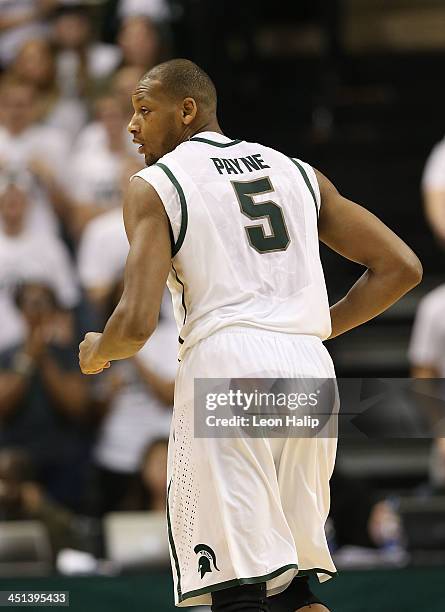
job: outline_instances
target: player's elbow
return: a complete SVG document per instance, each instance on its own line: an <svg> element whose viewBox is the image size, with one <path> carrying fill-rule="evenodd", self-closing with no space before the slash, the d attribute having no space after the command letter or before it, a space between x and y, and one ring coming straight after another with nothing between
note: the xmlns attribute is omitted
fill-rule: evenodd
<svg viewBox="0 0 445 612"><path fill-rule="evenodd" d="M149 320L136 318L132 318L124 322L124 334L126 338L134 344L137 345L143 346L154 332L156 327L156 325L151 324Z"/></svg>
<svg viewBox="0 0 445 612"><path fill-rule="evenodd" d="M379 254L374 262L367 267L380 279L382 286L391 287L393 292L401 296L408 292L421 282L423 273L422 263L411 249L402 243L400 248L396 250L392 249L390 253Z"/></svg>
<svg viewBox="0 0 445 612"><path fill-rule="evenodd" d="M411 251L403 260L400 265L400 272L403 279L407 286L408 290L416 286L421 282L423 275L423 267L418 257Z"/></svg>
<svg viewBox="0 0 445 612"><path fill-rule="evenodd" d="M127 309L122 314L120 322L120 328L121 336L126 339L127 342L137 347L142 347L147 341L156 329L157 320L149 314L140 311L140 310L136 308L134 309Z"/></svg>

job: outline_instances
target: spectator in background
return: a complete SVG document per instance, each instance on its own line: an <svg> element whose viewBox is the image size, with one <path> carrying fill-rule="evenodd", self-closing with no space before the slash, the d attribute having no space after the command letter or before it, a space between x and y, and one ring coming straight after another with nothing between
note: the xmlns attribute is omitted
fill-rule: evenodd
<svg viewBox="0 0 445 612"><path fill-rule="evenodd" d="M144 511L144 510L165 512L166 502L167 465L168 443L168 438L161 437L153 440L146 448L142 454L139 472L137 480L124 504L125 509L130 511Z"/></svg>
<svg viewBox="0 0 445 612"><path fill-rule="evenodd" d="M143 72L147 72L149 70L160 61L161 47L161 42L160 33L151 19L143 16L134 16L125 18L121 24L118 34L118 43L122 53L122 65L135 67Z"/></svg>
<svg viewBox="0 0 445 612"><path fill-rule="evenodd" d="M97 383L96 392L96 410L102 420L94 452L96 468L95 490L100 491L103 497L97 500L97 514L102 515L107 512L119 509L130 490L130 486L137 474L144 450L155 438L168 436L170 426L174 392L174 382L177 365L177 328L172 315L171 297L166 293L162 306L160 322L149 343L142 348L134 358L115 363ZM110 312L118 302L122 291L121 282L113 289ZM165 489L165 478L163 484Z"/></svg>
<svg viewBox="0 0 445 612"><path fill-rule="evenodd" d="M22 449L12 447L0 449L0 521L37 520L41 522L47 530L54 558L62 548L77 546L74 515L55 502L49 499L40 484L35 481L30 457L27 452Z"/></svg>
<svg viewBox="0 0 445 612"><path fill-rule="evenodd" d="M445 438L438 438L434 440L431 450L429 464L429 492L432 494L445 495Z"/></svg>
<svg viewBox="0 0 445 612"><path fill-rule="evenodd" d="M27 332L25 340L0 352L0 446L20 446L28 451L36 470L37 479L55 500L75 510L80 510L84 488L89 455L89 430L85 425L89 403L87 380L78 370L73 325L71 316L59 306L54 290L42 283L33 282L24 284L16 289L16 303L26 323Z"/></svg>
<svg viewBox="0 0 445 612"><path fill-rule="evenodd" d="M73 308L77 303L79 295L75 274L67 249L60 239L54 236L47 236L26 230L26 219L29 207L30 185L20 177L0 177L0 224L2 228L0 235L0 350L23 341L26 333L25 321L16 307L13 297L16 288L24 281L44 281L52 286L57 296L57 301L67 309Z"/></svg>
<svg viewBox="0 0 445 612"><path fill-rule="evenodd" d="M420 302L416 315L409 350L409 359L412 369L412 377L417 378L445 378L445 284L436 288L425 296ZM445 207L443 213L445 217Z"/></svg>
<svg viewBox="0 0 445 612"><path fill-rule="evenodd" d="M118 9L118 15L121 19L133 16L146 16L156 23L160 23L166 20L170 17L170 13L168 3L164 0L119 0Z"/></svg>
<svg viewBox="0 0 445 612"><path fill-rule="evenodd" d="M45 21L48 16L57 5L60 0L0 0L0 68L5 68L14 58L19 47L28 39L43 35L46 30L46 26Z"/></svg>
<svg viewBox="0 0 445 612"><path fill-rule="evenodd" d="M366 548L378 548L385 549L389 545L400 544L402 539L400 519L389 501L376 494L370 485L365 481L345 475L337 468L331 479L331 497L330 516L335 533L335 547L340 549L345 546L356 546ZM354 512L350 513L353 506Z"/></svg>
<svg viewBox="0 0 445 612"><path fill-rule="evenodd" d="M26 82L35 88L37 110L36 117L39 122L65 131L72 142L87 122L87 111L85 103L79 98L61 96L60 87L56 80L56 67L53 49L48 40L41 38L27 40L19 50L9 72L18 81Z"/></svg>
<svg viewBox="0 0 445 612"><path fill-rule="evenodd" d="M115 46L93 41L92 21L87 2L71 2L67 4L61 4L52 19L52 39L57 50L57 77L60 88L62 94L71 97L87 96L95 89L96 81L107 79L117 67L121 60L121 51Z"/></svg>
<svg viewBox="0 0 445 612"><path fill-rule="evenodd" d="M126 129L128 118L124 113L118 100L108 94L99 99L96 106L97 121L87 126L83 131L76 145L70 164L70 173L68 181L71 197L73 201L72 216L72 233L78 240L86 226L91 220L109 210L122 204L122 176L132 160L137 160L137 165L133 164L134 169L140 168L140 162L133 144Z"/></svg>
<svg viewBox="0 0 445 612"><path fill-rule="evenodd" d="M413 492L416 497L429 498L436 496L445 496L445 437L437 437L433 439L430 450L428 465L428 479L416 487ZM442 413L438 418L443 417L443 408Z"/></svg>
<svg viewBox="0 0 445 612"><path fill-rule="evenodd" d="M422 187L426 217L436 238L442 247L445 247L445 138L434 147L427 160L422 179Z"/></svg>
<svg viewBox="0 0 445 612"><path fill-rule="evenodd" d="M127 66L119 69L113 77L111 85L111 93L119 103L123 113L129 122L134 112L131 100L132 93L135 89L138 82L145 72L145 70L140 67L134 66Z"/></svg>
<svg viewBox="0 0 445 612"><path fill-rule="evenodd" d="M108 299L113 287L122 276L129 249L129 245L124 226L122 208L118 207L92 220L85 229L80 240L78 251L78 271L82 287L85 291L88 302L103 321L104 320Z"/></svg>
<svg viewBox="0 0 445 612"><path fill-rule="evenodd" d="M32 204L28 219L28 227L36 232L53 233L58 232L59 220L66 223L69 212L69 201L62 185L70 145L69 140L64 132L52 127L36 124L36 113L38 102L38 97L35 90L30 84L5 78L0 84L0 172L16 174L28 169L33 180L32 190L33 194Z"/></svg>
<svg viewBox="0 0 445 612"><path fill-rule="evenodd" d="M129 245L123 221L122 207L118 206L110 211L98 216L88 224L81 238L78 251L78 269L80 281L89 302L103 319L109 306L108 301L113 288L122 276L129 249ZM128 186L129 177L140 169L140 160L129 159L123 166L120 189L123 195Z"/></svg>

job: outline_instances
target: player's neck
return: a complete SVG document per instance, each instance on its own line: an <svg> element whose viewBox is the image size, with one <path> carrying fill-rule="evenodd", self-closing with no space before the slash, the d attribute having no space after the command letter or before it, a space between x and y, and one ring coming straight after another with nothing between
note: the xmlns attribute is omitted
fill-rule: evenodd
<svg viewBox="0 0 445 612"><path fill-rule="evenodd" d="M178 141L176 146L181 143L190 140L194 136L204 132L214 132L224 135L220 127L216 118L207 121L203 121L195 126L187 126L184 130Z"/></svg>
<svg viewBox="0 0 445 612"><path fill-rule="evenodd" d="M206 132L215 132L220 134L224 134L218 123L216 118L205 123L194 129L190 130L188 137L189 138L201 133Z"/></svg>

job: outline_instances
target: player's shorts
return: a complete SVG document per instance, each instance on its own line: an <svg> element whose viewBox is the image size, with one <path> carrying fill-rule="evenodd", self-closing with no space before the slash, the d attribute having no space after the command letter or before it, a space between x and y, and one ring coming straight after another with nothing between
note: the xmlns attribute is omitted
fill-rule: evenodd
<svg viewBox="0 0 445 612"><path fill-rule="evenodd" d="M315 571L321 583L337 573L328 548L324 529L330 505L329 481L334 467L337 443L336 435L329 437L255 438L249 436L230 438L194 438L194 378L247 378L251 377L310 378L335 378L334 366L327 350L318 337L270 332L246 327L228 327L203 340L187 351L179 366L175 391L175 403L169 449L167 517L176 606L211 605L211 592L245 583L266 582L268 597L277 594L287 587L298 572Z"/></svg>

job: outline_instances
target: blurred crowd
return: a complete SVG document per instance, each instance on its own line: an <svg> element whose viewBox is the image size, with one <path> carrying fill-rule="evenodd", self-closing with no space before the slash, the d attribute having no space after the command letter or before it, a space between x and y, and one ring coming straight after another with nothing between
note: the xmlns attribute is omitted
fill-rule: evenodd
<svg viewBox="0 0 445 612"><path fill-rule="evenodd" d="M104 376L93 380L80 374L77 360L78 344L86 330L100 330L119 299L128 245L122 218L122 200L130 176L143 167L143 158L138 155L126 128L132 113L131 94L140 76L169 54L168 6L161 0L122 0L114 4L108 43L103 42L98 2L59 0L0 0L0 520L38 519L46 523L54 552L76 544L76 516L101 517L114 510L164 510L165 503L166 442L170 423L176 366L177 332L168 295L164 300L159 327L149 344L134 359L116 363Z"/></svg>
<svg viewBox="0 0 445 612"><path fill-rule="evenodd" d="M116 363L99 377L83 377L78 370L77 347L86 330L100 330L120 297L128 245L122 221L122 202L129 177L144 166L126 129L132 113L130 95L142 73L171 55L173 47L169 27L169 5L163 0L120 0L114 3L107 34L101 33L97 1L47 0L0 0L0 521L39 520L46 526L54 554L64 548L85 548L79 516L100 519L112 511L163 511L165 507L166 453L176 370L177 331L168 294L164 298L158 330L135 358ZM390 504L337 475L334 480L332 517L337 531L337 546L349 544L377 547L386 546L385 531L400 538L396 514ZM445 288L441 286L421 303L409 351L415 376L445 376ZM445 242L445 144L437 146L425 170L424 186L427 216L438 239ZM440 439L432 450L430 492L445 491L445 449ZM344 520L352 499L358 499L356 521Z"/></svg>

